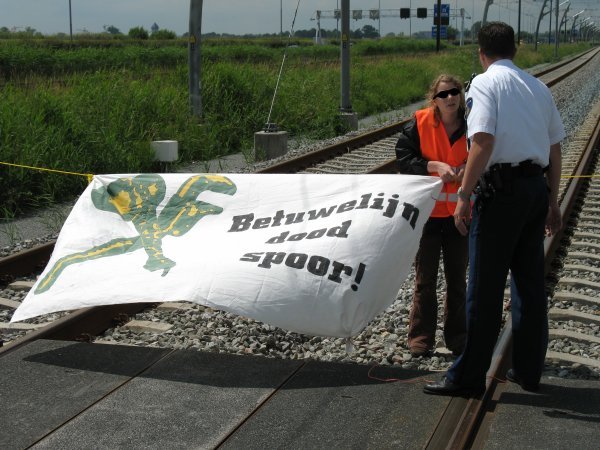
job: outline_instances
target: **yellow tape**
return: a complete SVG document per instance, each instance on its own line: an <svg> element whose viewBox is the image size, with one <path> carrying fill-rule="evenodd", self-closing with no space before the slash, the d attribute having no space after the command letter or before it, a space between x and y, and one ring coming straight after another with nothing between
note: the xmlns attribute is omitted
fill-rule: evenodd
<svg viewBox="0 0 600 450"><path fill-rule="evenodd" d="M0 162L3 165L15 167L35 170L42 171L57 173L62 174L79 176L86 177L89 185L92 181L94 174L85 174L73 172L57 170L44 168L35 167L31 166L15 164L3 162Z"/></svg>
<svg viewBox="0 0 600 450"><path fill-rule="evenodd" d="M70 175L82 176L87 178L88 184L92 181L94 174L85 174L73 172L63 171L51 169L42 168L30 166L22 165L0 162L0 164L10 166L35 170L51 172ZM587 178L600 177L600 174L593 174L591 175L581 175L577 176L571 175L561 175L561 178Z"/></svg>
<svg viewBox="0 0 600 450"><path fill-rule="evenodd" d="M563 178L589 178L600 177L600 174L593 174L589 175L581 175L577 176L573 175L567 176L568 175L562 176L560 177Z"/></svg>

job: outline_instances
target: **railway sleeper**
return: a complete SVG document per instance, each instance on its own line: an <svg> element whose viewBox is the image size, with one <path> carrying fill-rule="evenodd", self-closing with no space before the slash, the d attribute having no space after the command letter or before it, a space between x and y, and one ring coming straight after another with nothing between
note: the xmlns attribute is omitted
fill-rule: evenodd
<svg viewBox="0 0 600 450"><path fill-rule="evenodd" d="M546 355L546 360L556 360L572 364L577 364L599 368L600 368L600 361L593 359L561 352L552 351L548 351Z"/></svg>
<svg viewBox="0 0 600 450"><path fill-rule="evenodd" d="M567 321L571 320L576 321L583 323L591 324L600 325L600 315L596 315L582 312L578 311L568 310L557 308L551 308L548 313L548 317L550 320L563 321Z"/></svg>
<svg viewBox="0 0 600 450"><path fill-rule="evenodd" d="M4 330L21 331L26 331L39 329L45 326L50 324L50 322L38 323L33 324L31 323L26 323L18 322L14 323L6 322L0 322L0 329Z"/></svg>
<svg viewBox="0 0 600 450"><path fill-rule="evenodd" d="M583 304L600 306L600 298L593 297L582 294L572 292L568 291L559 291L554 293L553 299L554 301L573 302L583 303ZM561 278L561 283L563 280Z"/></svg>
<svg viewBox="0 0 600 450"><path fill-rule="evenodd" d="M9 284L8 288L13 290L16 291L28 291L32 288L35 283L36 282L23 280L21 281L15 281Z"/></svg>
<svg viewBox="0 0 600 450"><path fill-rule="evenodd" d="M0 309L14 309L19 308L17 307L21 305L21 303L16 301L0 297Z"/></svg>
<svg viewBox="0 0 600 450"><path fill-rule="evenodd" d="M597 240L599 238L598 234L593 233L589 232L581 232L577 231L572 235L575 237L583 239L586 238L593 239Z"/></svg>
<svg viewBox="0 0 600 450"><path fill-rule="evenodd" d="M121 326L134 332L142 333L143 332L156 333L158 334L163 333L171 329L173 325L165 323L148 321L138 320L132 320Z"/></svg>
<svg viewBox="0 0 600 450"><path fill-rule="evenodd" d="M574 264L565 264L563 267L564 270L573 271L577 271L595 273L600 274L600 268L582 265Z"/></svg>
<svg viewBox="0 0 600 450"><path fill-rule="evenodd" d="M563 329L549 329L549 339L567 339L575 341L582 342L590 344L600 344L600 337L588 334L581 333Z"/></svg>
<svg viewBox="0 0 600 450"><path fill-rule="evenodd" d="M600 283L595 282L584 279L579 278L561 277L559 281L559 285L573 286L581 288L585 288L597 290L600 290ZM562 290L558 292L563 292Z"/></svg>
<svg viewBox="0 0 600 450"><path fill-rule="evenodd" d="M591 248L596 249L600 251L600 244L584 241L572 241L570 245L572 247L576 247Z"/></svg>
<svg viewBox="0 0 600 450"><path fill-rule="evenodd" d="M573 259L588 259L600 262L600 255L592 253L582 252L569 252L567 255L568 258Z"/></svg>

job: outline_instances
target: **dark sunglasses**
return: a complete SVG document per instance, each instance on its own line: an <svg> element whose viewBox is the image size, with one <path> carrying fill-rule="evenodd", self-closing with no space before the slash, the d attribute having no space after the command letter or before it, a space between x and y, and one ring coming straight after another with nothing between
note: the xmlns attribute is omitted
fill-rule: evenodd
<svg viewBox="0 0 600 450"><path fill-rule="evenodd" d="M433 98L440 98L444 99L448 97L448 95L456 96L460 94L460 89L456 88L452 88L452 89L441 91L436 94Z"/></svg>

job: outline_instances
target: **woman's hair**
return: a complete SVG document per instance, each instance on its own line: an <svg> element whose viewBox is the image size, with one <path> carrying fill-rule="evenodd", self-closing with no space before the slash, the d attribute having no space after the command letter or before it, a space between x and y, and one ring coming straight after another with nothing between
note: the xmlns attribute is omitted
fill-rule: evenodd
<svg viewBox="0 0 600 450"><path fill-rule="evenodd" d="M464 89L463 84L457 77L447 74L441 74L433 81L426 96L426 100L428 101L430 107L434 108L434 114L436 121L436 126L440 123L441 117L437 105L435 104L434 97L438 90L439 84L443 82L451 84L460 89L460 103L458 111L459 116L464 117L466 107L465 106Z"/></svg>

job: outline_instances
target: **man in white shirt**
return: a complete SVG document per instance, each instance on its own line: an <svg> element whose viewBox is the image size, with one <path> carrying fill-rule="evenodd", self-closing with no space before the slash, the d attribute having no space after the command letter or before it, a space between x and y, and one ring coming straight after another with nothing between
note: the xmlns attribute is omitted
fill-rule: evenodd
<svg viewBox="0 0 600 450"><path fill-rule="evenodd" d="M547 304L544 271L544 234L553 234L562 227L558 198L561 163L560 141L565 137L564 128L550 91L543 83L515 66L512 61L516 51L513 28L503 22L490 22L483 26L478 35L480 61L485 72L472 80L467 97L467 136L470 142L469 156L454 215L455 225L463 235L469 234L470 267L467 294L467 339L465 349L441 380L424 386L425 393L447 395L479 394L484 390L487 372L501 325L504 290L509 270L511 274L511 292L513 347L513 368L508 371L507 379L519 383L525 390L536 391L542 374L548 339ZM469 198L472 192L476 192L476 199L471 212Z"/></svg>

